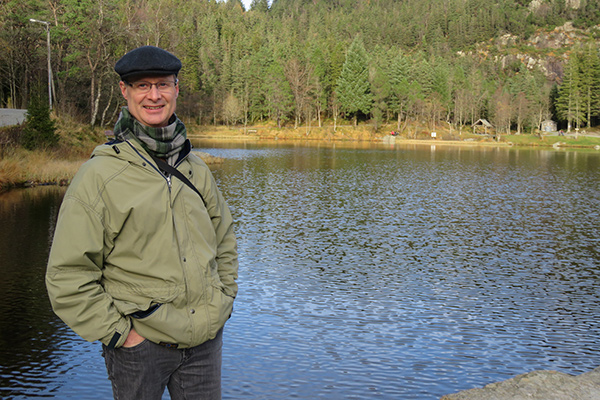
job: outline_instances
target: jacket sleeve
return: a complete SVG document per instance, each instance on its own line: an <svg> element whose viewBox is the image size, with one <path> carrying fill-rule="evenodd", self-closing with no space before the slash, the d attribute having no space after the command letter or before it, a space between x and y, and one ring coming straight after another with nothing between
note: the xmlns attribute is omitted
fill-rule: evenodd
<svg viewBox="0 0 600 400"><path fill-rule="evenodd" d="M234 222L230 210L211 173L207 167L208 177L206 180L210 185L210 191L211 195L207 205L208 211L215 230L217 242L217 251L216 258L220 280L226 287L226 294L235 298L238 291L238 287L236 281L238 277L238 262L237 243L234 231Z"/></svg>
<svg viewBox="0 0 600 400"><path fill-rule="evenodd" d="M130 321L116 310L111 297L104 290L101 284L104 244L104 229L101 215L78 198L67 193L60 210L49 258L46 276L46 283L49 296L54 312L74 331L83 338L89 341L99 340L109 347L119 347L124 343L130 329Z"/></svg>

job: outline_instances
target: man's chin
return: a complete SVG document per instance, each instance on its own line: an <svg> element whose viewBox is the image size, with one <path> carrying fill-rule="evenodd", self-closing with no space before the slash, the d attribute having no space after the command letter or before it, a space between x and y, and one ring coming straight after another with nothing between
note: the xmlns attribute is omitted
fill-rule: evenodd
<svg viewBox="0 0 600 400"><path fill-rule="evenodd" d="M144 113L142 123L148 126L153 127L159 127L166 126L168 123L168 116L165 116L164 113L160 113L160 115L153 114L147 115L150 113Z"/></svg>

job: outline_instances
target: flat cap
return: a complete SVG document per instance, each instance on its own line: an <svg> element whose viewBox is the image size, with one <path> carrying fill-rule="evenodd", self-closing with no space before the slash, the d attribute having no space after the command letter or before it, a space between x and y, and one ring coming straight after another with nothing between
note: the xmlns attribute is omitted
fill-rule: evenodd
<svg viewBox="0 0 600 400"><path fill-rule="evenodd" d="M114 69L120 76L122 80L135 75L177 75L182 66L181 62L177 57L165 50L154 46L143 46L130 51L116 62Z"/></svg>

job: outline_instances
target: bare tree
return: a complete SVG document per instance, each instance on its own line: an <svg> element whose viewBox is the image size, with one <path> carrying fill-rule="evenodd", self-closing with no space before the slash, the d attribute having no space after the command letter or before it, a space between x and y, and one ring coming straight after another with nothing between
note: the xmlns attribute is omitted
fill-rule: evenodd
<svg viewBox="0 0 600 400"><path fill-rule="evenodd" d="M223 103L223 118L225 119L227 126L234 125L242 118L242 113L243 111L239 101L233 93L234 92L227 93L227 95Z"/></svg>
<svg viewBox="0 0 600 400"><path fill-rule="evenodd" d="M494 94L492 98L492 103L494 114L494 125L497 127L498 131L502 131L507 134L510 134L511 118L513 113L511 105L511 95L502 88L498 88Z"/></svg>
<svg viewBox="0 0 600 400"><path fill-rule="evenodd" d="M523 131L523 125L524 121L528 120L529 115L531 111L531 105L529 100L524 92L520 91L514 96L513 101L513 109L514 113L515 121L517 125L517 134L521 134Z"/></svg>
<svg viewBox="0 0 600 400"><path fill-rule="evenodd" d="M305 109L305 105L309 100L309 94L312 89L312 79L313 67L310 65L301 63L297 58L292 58L284 65L284 72L286 77L289 82L294 97L295 107L295 129L300 125L302 113Z"/></svg>

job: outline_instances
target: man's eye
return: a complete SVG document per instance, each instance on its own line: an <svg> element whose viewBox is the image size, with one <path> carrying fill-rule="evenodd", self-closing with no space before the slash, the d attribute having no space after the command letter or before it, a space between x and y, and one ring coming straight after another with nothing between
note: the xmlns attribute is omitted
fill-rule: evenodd
<svg viewBox="0 0 600 400"><path fill-rule="evenodd" d="M149 84L144 82L140 82L142 83L137 83L136 86L138 89L145 89L149 87Z"/></svg>
<svg viewBox="0 0 600 400"><path fill-rule="evenodd" d="M162 89L169 88L169 83L165 82L159 82L157 85L159 89Z"/></svg>

